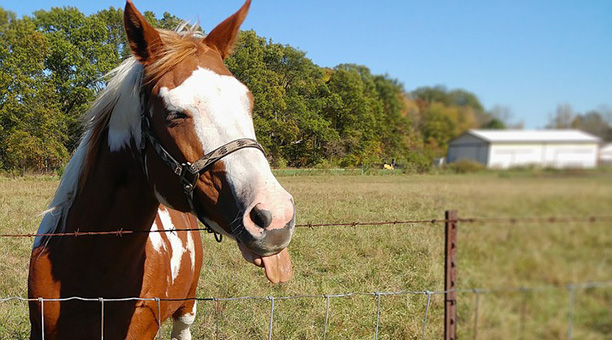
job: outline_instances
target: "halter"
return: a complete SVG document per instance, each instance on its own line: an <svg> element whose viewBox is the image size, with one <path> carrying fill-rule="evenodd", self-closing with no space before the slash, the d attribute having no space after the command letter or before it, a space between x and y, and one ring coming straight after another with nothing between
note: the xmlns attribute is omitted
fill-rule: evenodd
<svg viewBox="0 0 612 340"><path fill-rule="evenodd" d="M199 176L203 173L209 171L212 166L218 161L232 153L245 148L256 148L265 154L265 150L256 140L248 138L239 138L227 143L204 155L193 163L187 162L182 163L178 161L164 148L155 135L151 127L149 117L146 113L146 100L142 104L141 121L142 130L141 149L144 158L146 143L147 139L162 161L179 177L182 187L192 211L199 217L199 213L196 208L193 202L193 195ZM200 221L206 228L209 233L214 233L215 239L220 243L222 239L222 235L204 222ZM142 166L146 166L144 160Z"/></svg>

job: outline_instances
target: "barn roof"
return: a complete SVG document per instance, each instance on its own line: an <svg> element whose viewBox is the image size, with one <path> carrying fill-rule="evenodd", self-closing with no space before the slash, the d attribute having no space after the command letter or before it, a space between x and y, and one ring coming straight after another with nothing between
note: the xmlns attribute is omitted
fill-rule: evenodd
<svg viewBox="0 0 612 340"><path fill-rule="evenodd" d="M578 143L600 143L601 139L597 137L579 130L480 130L472 129L465 133L488 142L525 143L531 142L548 143L554 142L565 143L573 142Z"/></svg>

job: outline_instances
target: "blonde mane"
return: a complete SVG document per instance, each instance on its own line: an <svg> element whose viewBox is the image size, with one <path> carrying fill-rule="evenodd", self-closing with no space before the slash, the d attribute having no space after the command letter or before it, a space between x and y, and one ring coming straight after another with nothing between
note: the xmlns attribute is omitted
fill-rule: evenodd
<svg viewBox="0 0 612 340"><path fill-rule="evenodd" d="M57 190L47 210L42 213L44 216L38 230L38 234L48 234L64 231L67 216L76 196L94 168L98 154L104 140L103 135L107 131L108 146L112 152L129 148L132 142L138 146L141 139L141 116L142 111L141 88L143 81L150 82L156 81L166 73L187 58L208 49L202 42L204 34L195 27L187 28L183 23L176 31L158 30L164 44L163 52L157 60L145 68L132 55L105 76L109 81L105 89L101 91L88 112L84 115L85 131L77 149L67 165ZM38 247L45 238L37 237L33 246Z"/></svg>

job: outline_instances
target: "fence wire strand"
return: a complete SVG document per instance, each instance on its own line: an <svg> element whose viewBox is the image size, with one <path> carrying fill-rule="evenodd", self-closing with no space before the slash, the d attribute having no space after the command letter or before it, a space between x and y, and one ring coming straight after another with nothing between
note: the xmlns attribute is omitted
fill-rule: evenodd
<svg viewBox="0 0 612 340"><path fill-rule="evenodd" d="M509 293L532 292L540 292L556 290L567 289L571 291L595 288L612 288L612 281L597 281L580 283L525 287L526 286L512 287L480 288L462 289L457 289L445 291L431 291L427 290L415 291L411 290L382 292L354 292L338 294L309 294L286 296L251 296L229 297L222 298L214 297L169 298L149 297L102 298L89 298L76 296L61 298L27 298L15 296L13 297L0 298L0 302L18 301L25 302L64 302L68 301L101 302L101 299L105 302L149 301L177 302L198 301L223 301L228 302L246 300L288 300L314 298L328 299L333 298L343 298L363 296L370 296L374 297L381 296L414 295L442 295L453 291L464 294L496 294Z"/></svg>
<svg viewBox="0 0 612 340"><path fill-rule="evenodd" d="M347 227L370 226L427 225L437 225L449 222L456 222L466 224L544 224L575 223L580 222L585 223L612 222L612 216L554 216L552 217L494 217L472 218L459 218L455 220L437 219L397 220L393 221L351 222L325 223L314 223L310 222L302 224L296 224L295 228L305 228L312 229L326 227ZM159 230L128 230L122 229L110 231L82 231L55 233L34 233L12 234L0 234L0 238L23 238L46 237L74 237L97 236L115 236L119 237L128 235L158 233L193 232L208 232L207 228L177 228L179 229Z"/></svg>

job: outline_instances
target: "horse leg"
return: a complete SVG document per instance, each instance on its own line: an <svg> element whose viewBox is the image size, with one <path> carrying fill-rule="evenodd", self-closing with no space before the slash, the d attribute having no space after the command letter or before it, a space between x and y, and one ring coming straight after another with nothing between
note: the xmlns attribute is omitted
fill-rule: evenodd
<svg viewBox="0 0 612 340"><path fill-rule="evenodd" d="M189 327L193 324L196 314L196 301L189 301L173 314L173 326L171 336L171 340L191 340L192 338Z"/></svg>

